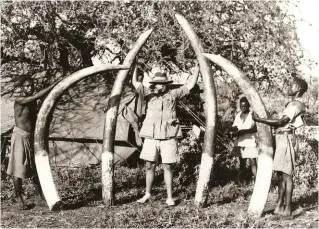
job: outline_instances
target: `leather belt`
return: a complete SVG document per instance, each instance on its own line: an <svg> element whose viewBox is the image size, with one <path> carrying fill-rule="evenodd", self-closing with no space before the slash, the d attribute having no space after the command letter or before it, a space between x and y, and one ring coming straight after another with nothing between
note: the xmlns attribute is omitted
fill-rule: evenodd
<svg viewBox="0 0 319 229"><path fill-rule="evenodd" d="M275 134L281 135L279 134L284 135L294 134L294 130L290 129L284 129L286 130L281 129L277 129L275 132Z"/></svg>

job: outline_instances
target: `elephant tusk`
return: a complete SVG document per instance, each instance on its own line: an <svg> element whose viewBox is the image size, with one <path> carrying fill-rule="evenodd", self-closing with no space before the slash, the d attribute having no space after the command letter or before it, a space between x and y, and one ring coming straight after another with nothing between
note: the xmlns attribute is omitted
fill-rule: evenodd
<svg viewBox="0 0 319 229"><path fill-rule="evenodd" d="M272 173L273 155L274 150L273 148L271 128L267 125L259 123L257 123L260 154L259 152L258 161L257 174L253 192L248 210L249 213L255 216L260 217L263 211L268 196L271 180ZM261 98L256 90L253 86L248 77L245 76L243 72L238 69L232 62L226 59L219 55L210 54L204 53L203 55L211 61L222 68L226 72L232 77L244 93L249 101L254 111L261 117L268 117L267 111Z"/></svg>
<svg viewBox="0 0 319 229"><path fill-rule="evenodd" d="M195 201L195 205L205 205L207 197L208 183L210 178L213 165L213 158L215 147L216 127L217 107L216 92L213 77L213 73L208 61L203 55L203 47L198 37L192 27L189 23L183 16L179 14L175 14L175 16L181 26L189 39L192 46L196 54L199 63L201 75L202 75L204 88L204 94L207 106L205 112L206 121L206 125L204 139L204 143L199 176L196 190Z"/></svg>
<svg viewBox="0 0 319 229"><path fill-rule="evenodd" d="M114 204L114 164L114 148L115 130L119 105L124 84L126 78L130 70L121 70L117 74L108 103L108 105L105 117L104 132L103 136L102 157L102 196L104 204L110 206ZM136 56L152 32L153 28L148 30L141 35L136 42L134 46L127 55L124 61L125 65L131 66L134 61Z"/></svg>
<svg viewBox="0 0 319 229"><path fill-rule="evenodd" d="M49 114L53 112L53 108L59 97L65 90L77 82L88 76L101 72L113 70L127 69L129 66L118 65L104 64L106 65L93 66L85 68L74 73L64 79L55 86L48 95L45 99L39 111L36 123L35 130L34 139L35 159L36 167L41 187L46 201L51 211L56 203L60 201L60 198L53 179L52 172L49 161L48 138L46 131L50 124L48 121Z"/></svg>

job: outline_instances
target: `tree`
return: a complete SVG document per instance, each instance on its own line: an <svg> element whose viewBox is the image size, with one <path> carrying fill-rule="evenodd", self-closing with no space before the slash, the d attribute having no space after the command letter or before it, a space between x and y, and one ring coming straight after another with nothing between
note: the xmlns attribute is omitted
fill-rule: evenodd
<svg viewBox="0 0 319 229"><path fill-rule="evenodd" d="M1 21L1 30L3 35L2 52L2 73L3 77L2 94L13 93L16 87L16 83L23 74L32 75L41 69L41 62L44 58L44 50L47 52L48 69L64 68L77 69L92 65L91 57L102 50L109 50L105 41L112 38L121 48L119 56L123 59L140 32L141 28L156 26L156 30L144 48L139 56L145 70L151 67L153 63L160 62L171 72L182 71L188 71L194 64L195 55L187 39L174 17L174 13L178 12L186 16L189 21L193 23L197 34L202 41L206 52L219 54L230 60L242 69L261 90L269 90L277 95L290 73L295 71L300 62L302 55L296 34L293 19L286 16L274 2L229 1L189 2L185 4L181 2L155 2L151 1L137 2L132 1L104 2L47 2L3 2ZM221 70L219 75L228 78ZM172 67L172 62L176 65L177 69Z"/></svg>
<svg viewBox="0 0 319 229"><path fill-rule="evenodd" d="M55 79L92 65L92 59L95 55L108 53L118 58L122 61L136 40L141 31L148 27L157 27L139 54L138 58L144 70L148 71L155 64L163 64L170 73L189 71L196 61L195 54L186 36L182 31L174 16L177 12L184 16L193 26L197 35L203 44L204 52L219 54L229 60L241 69L259 91L271 113L278 104L283 102L282 90L291 73L296 72L303 55L295 30L294 19L286 15L274 1L198 1L189 2L169 1L117 1L113 2L55 1L43 2L3 2L1 10L1 32L2 36L1 53L2 60L1 65L1 95L9 97L15 96L18 91L19 82L22 77L29 76L36 78L39 90ZM213 68L217 91L217 104L225 104L219 107L219 115L223 116L227 112L228 100L232 102L239 89L225 72L217 66ZM87 80L83 83L70 89L73 99L80 96L86 96L84 92L92 90L97 84L105 87L104 96L109 94L116 75L108 73Z"/></svg>

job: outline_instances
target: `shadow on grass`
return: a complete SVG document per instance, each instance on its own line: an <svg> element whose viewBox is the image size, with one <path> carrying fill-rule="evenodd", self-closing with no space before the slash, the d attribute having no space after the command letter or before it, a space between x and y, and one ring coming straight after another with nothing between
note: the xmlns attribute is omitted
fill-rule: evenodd
<svg viewBox="0 0 319 229"><path fill-rule="evenodd" d="M95 188L91 189L85 193L70 195L66 197L62 198L61 202L57 203L55 207L54 206L54 210L72 210L87 206L92 206L91 203L94 202L98 201L98 202L102 201L102 187L97 187L99 188ZM143 196L144 192L140 192L140 193L133 194L129 194L126 196L119 198L120 199L115 198L115 204L126 204L134 202ZM162 185L161 182L154 182L154 187L151 194L157 198L162 196L163 195L162 191L155 187L158 187ZM117 194L121 192L126 189L132 188L133 186L128 184L124 184L122 182L120 186L115 186L115 193Z"/></svg>
<svg viewBox="0 0 319 229"><path fill-rule="evenodd" d="M67 210L72 210L80 208L86 206L90 205L90 202L96 201L100 201L102 198L102 189L100 188L95 188L85 193L79 194L70 195L66 197L63 197L60 202L56 203L52 210L56 211Z"/></svg>
<svg viewBox="0 0 319 229"><path fill-rule="evenodd" d="M300 206L304 208L306 207L310 207L315 206L313 207L318 207L318 191L316 191L310 194L311 195L302 196L296 201L293 203L294 207L298 208Z"/></svg>

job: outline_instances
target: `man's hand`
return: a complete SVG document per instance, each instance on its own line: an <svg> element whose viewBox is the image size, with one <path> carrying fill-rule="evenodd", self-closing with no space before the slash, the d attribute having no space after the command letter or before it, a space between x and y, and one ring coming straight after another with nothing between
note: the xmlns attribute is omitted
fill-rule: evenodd
<svg viewBox="0 0 319 229"><path fill-rule="evenodd" d="M240 136L244 134L245 134L244 130L238 130L234 132L233 131L233 136L236 137Z"/></svg>
<svg viewBox="0 0 319 229"><path fill-rule="evenodd" d="M238 136L242 136L240 135L246 134L246 130L244 129L240 130L238 130L237 133Z"/></svg>
<svg viewBox="0 0 319 229"><path fill-rule="evenodd" d="M173 126L175 126L179 124L179 120L175 119L172 119L168 121L169 124Z"/></svg>
<svg viewBox="0 0 319 229"><path fill-rule="evenodd" d="M232 131L232 137L238 137L239 135L238 136L238 131L234 131L233 133Z"/></svg>
<svg viewBox="0 0 319 229"><path fill-rule="evenodd" d="M238 134L238 130L237 126L233 126L235 127L231 127L231 136L233 137L237 137L238 136L237 132Z"/></svg>

